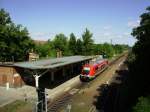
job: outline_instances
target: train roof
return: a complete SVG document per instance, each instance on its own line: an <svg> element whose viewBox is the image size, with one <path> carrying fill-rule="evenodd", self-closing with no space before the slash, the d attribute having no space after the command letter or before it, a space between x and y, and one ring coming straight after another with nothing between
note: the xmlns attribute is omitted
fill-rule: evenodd
<svg viewBox="0 0 150 112"><path fill-rule="evenodd" d="M99 63L103 63L101 62L108 60L106 59L96 59L96 60L91 62L90 64L93 65Z"/></svg>
<svg viewBox="0 0 150 112"><path fill-rule="evenodd" d="M55 58L51 59L45 59L36 61L28 62L22 62L14 63L14 66L23 68L34 69L52 69L58 67L64 66L66 65L75 63L84 61L89 60L90 60L94 57L90 56L70 56L68 57Z"/></svg>

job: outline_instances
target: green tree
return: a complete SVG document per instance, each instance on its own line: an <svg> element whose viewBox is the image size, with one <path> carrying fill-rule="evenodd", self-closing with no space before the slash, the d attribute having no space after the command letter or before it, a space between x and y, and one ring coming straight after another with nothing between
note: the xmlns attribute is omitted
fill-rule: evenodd
<svg viewBox="0 0 150 112"><path fill-rule="evenodd" d="M82 36L83 44L83 54L86 55L91 55L92 51L92 49L94 41L93 42L92 35L93 35L86 27L86 29Z"/></svg>
<svg viewBox="0 0 150 112"><path fill-rule="evenodd" d="M36 47L35 47L37 55L38 53L40 57L40 58L51 57L56 57L56 50L54 48L53 43L50 39L45 43L43 43L39 44L41 43L36 43Z"/></svg>
<svg viewBox="0 0 150 112"><path fill-rule="evenodd" d="M82 39L77 39L76 46L76 51L77 55L82 55L83 53L83 44L81 40Z"/></svg>
<svg viewBox="0 0 150 112"><path fill-rule="evenodd" d="M59 50L63 52L64 55L64 52L67 48L67 38L64 34L60 33L62 34L57 34L54 39L53 41L53 45L55 50Z"/></svg>
<svg viewBox="0 0 150 112"><path fill-rule="evenodd" d="M70 37L68 45L69 49L70 50L72 55L75 55L76 53L76 38L74 34L72 33L71 32Z"/></svg>
<svg viewBox="0 0 150 112"><path fill-rule="evenodd" d="M93 54L96 55L104 55L103 44L94 44L93 47Z"/></svg>
<svg viewBox="0 0 150 112"><path fill-rule="evenodd" d="M149 60L150 54L150 48L149 50L150 46L150 7L148 7L147 10L148 11L144 13L140 16L141 18L140 25L138 27L134 28L132 34L137 40L137 41L133 47L132 52L135 60L131 63L129 64L129 68L132 73L132 77L136 86L139 91L139 93L143 92L139 89L142 89L144 91L146 90L145 87L146 86L150 84L150 76L146 73L149 73L149 68L150 58ZM139 86L139 87L137 86L138 84ZM142 77L141 75L142 73ZM140 85L139 83L140 81ZM140 87L142 88L139 88Z"/></svg>
<svg viewBox="0 0 150 112"><path fill-rule="evenodd" d="M123 52L124 48L124 46L122 45L117 44L113 46L114 50L115 50L115 54L119 54Z"/></svg>
<svg viewBox="0 0 150 112"><path fill-rule="evenodd" d="M21 61L25 60L29 51L34 47L34 43L33 42L29 36L28 30L20 25L15 25L11 20L9 13L7 13L4 9L0 9L0 46L1 50L0 57L0 61L13 61L11 60L17 61Z"/></svg>
<svg viewBox="0 0 150 112"><path fill-rule="evenodd" d="M140 25L133 29L132 34L137 40L137 41L133 47L131 53L128 57L128 66L130 74L128 80L128 85L130 93L132 103L135 103L138 97L145 95L150 94L150 86L149 88L150 82L149 68L150 60L150 25L150 7L149 7L145 10L148 10L140 16ZM145 111L142 107L141 109L142 109L141 111L143 112ZM139 111L136 112L140 112L140 110L138 107Z"/></svg>
<svg viewBox="0 0 150 112"><path fill-rule="evenodd" d="M1 9L0 12L0 25L2 26L3 25L7 25L11 23L12 23L11 19L9 15L9 13L8 13L3 9Z"/></svg>
<svg viewBox="0 0 150 112"><path fill-rule="evenodd" d="M102 50L103 55L106 55L106 58L110 58L113 57L114 53L114 50L111 44L105 43L104 42L101 52Z"/></svg>
<svg viewBox="0 0 150 112"><path fill-rule="evenodd" d="M133 112L150 112L150 96L146 97L139 97L138 99L138 103L136 104L137 105L133 107Z"/></svg>

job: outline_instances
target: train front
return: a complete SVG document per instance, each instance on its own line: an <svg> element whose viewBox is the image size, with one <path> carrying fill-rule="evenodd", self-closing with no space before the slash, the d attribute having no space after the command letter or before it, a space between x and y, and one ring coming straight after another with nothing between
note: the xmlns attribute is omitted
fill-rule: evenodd
<svg viewBox="0 0 150 112"><path fill-rule="evenodd" d="M91 76L93 70L92 67L92 65L91 67L88 63L88 65L83 66L82 71L80 75L80 80L83 81L87 81L93 78L92 74Z"/></svg>

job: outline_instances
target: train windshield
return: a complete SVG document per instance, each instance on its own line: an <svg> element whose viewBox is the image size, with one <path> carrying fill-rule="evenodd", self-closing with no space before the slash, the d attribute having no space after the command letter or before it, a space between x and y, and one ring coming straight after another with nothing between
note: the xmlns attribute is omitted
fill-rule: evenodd
<svg viewBox="0 0 150 112"><path fill-rule="evenodd" d="M89 74L90 68L88 67L84 67L83 70L83 74Z"/></svg>

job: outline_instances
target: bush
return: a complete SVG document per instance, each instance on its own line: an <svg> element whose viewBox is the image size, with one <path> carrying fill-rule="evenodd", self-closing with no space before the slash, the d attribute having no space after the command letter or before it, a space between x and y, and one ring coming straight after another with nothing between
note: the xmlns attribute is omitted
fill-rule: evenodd
<svg viewBox="0 0 150 112"><path fill-rule="evenodd" d="M139 97L138 101L135 107L133 107L133 112L150 112L150 96L146 97Z"/></svg>

